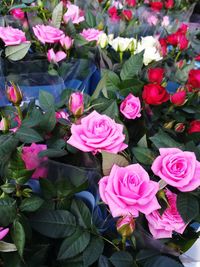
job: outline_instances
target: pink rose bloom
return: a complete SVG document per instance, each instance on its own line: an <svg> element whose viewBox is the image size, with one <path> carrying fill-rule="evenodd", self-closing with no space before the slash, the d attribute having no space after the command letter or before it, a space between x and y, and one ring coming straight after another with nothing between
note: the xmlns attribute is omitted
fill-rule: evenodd
<svg viewBox="0 0 200 267"><path fill-rule="evenodd" d="M11 12L10 12L12 16L16 19L23 20L25 16L24 11L22 9L18 8L11 10Z"/></svg>
<svg viewBox="0 0 200 267"><path fill-rule="evenodd" d="M63 119L68 120L69 116L69 114L65 111L58 111L57 113L56 111L55 117L56 115L56 119Z"/></svg>
<svg viewBox="0 0 200 267"><path fill-rule="evenodd" d="M40 164L44 163L48 159L47 157L39 158L38 154L42 151L47 149L47 146L42 144L38 144L32 143L31 146L24 146L22 150L22 158L25 163L26 169L29 170L35 170L32 176L32 178L36 179L41 178L46 178L47 174L47 169Z"/></svg>
<svg viewBox="0 0 200 267"><path fill-rule="evenodd" d="M6 27L0 27L0 38L2 39L6 46L17 45L21 44L22 43L29 42L26 39L25 33L22 31L18 29L8 26Z"/></svg>
<svg viewBox="0 0 200 267"><path fill-rule="evenodd" d="M9 228L6 228L0 227L0 240L1 240L8 234L9 230Z"/></svg>
<svg viewBox="0 0 200 267"><path fill-rule="evenodd" d="M163 27L167 27L170 23L169 17L168 16L164 16L163 18L162 25Z"/></svg>
<svg viewBox="0 0 200 267"><path fill-rule="evenodd" d="M152 15L151 16L147 18L147 22L151 25L156 25L158 21L158 18L156 16Z"/></svg>
<svg viewBox="0 0 200 267"><path fill-rule="evenodd" d="M37 26L33 27L33 31L35 35L40 42L44 44L47 43L51 43L53 44L58 42L65 37L65 35L63 31L51 26L41 25L35 25Z"/></svg>
<svg viewBox="0 0 200 267"><path fill-rule="evenodd" d="M156 195L159 189L159 185L157 182L151 181L148 174L143 167L139 164L133 164L126 167L120 167L116 165L112 167L110 175L102 178L99 182L99 190L101 199L108 205L113 217L131 215L135 218L139 216L139 212L143 213L147 215L151 213L151 212L160 208L160 206L157 200Z"/></svg>
<svg viewBox="0 0 200 267"><path fill-rule="evenodd" d="M88 28L90 29L84 29L80 35L88 41L88 42L93 41L98 41L100 34L102 34L102 31L92 28Z"/></svg>
<svg viewBox="0 0 200 267"><path fill-rule="evenodd" d="M76 115L81 116L83 114L84 110L84 98L83 93L79 92L74 92L76 93L72 93L69 100L69 109L72 113L73 115L78 116Z"/></svg>
<svg viewBox="0 0 200 267"><path fill-rule="evenodd" d="M154 161L152 165L152 170L154 174L158 176L168 184L178 189L183 192L194 191L200 184L200 162L196 160L196 156L193 152L183 151L177 148L162 148L158 151L160 151L160 155Z"/></svg>
<svg viewBox="0 0 200 267"><path fill-rule="evenodd" d="M66 53L62 51L54 52L53 48L51 49L49 49L47 53L47 58L49 62L53 63L57 63L65 59L67 55L66 54Z"/></svg>
<svg viewBox="0 0 200 267"><path fill-rule="evenodd" d="M117 123L112 119L106 115L102 115L94 111L87 116L81 119L80 125L72 124L71 131L72 135L68 141L69 144L75 147L84 152L91 152L95 153L99 152L104 151L112 153L117 153L127 148L127 145L123 143L125 139L125 135L123 133L123 125Z"/></svg>
<svg viewBox="0 0 200 267"><path fill-rule="evenodd" d="M60 42L63 48L67 50L69 50L73 45L74 40L70 37L69 36L65 36L64 38L60 40Z"/></svg>
<svg viewBox="0 0 200 267"><path fill-rule="evenodd" d="M63 18L65 23L67 23L71 20L73 24L79 24L79 23L84 21L85 20L84 18L83 11L77 6L72 4L68 4L67 7L67 11L64 15Z"/></svg>
<svg viewBox="0 0 200 267"><path fill-rule="evenodd" d="M169 206L162 215L161 217L160 213L157 210L148 215L146 215L146 219L148 220L149 229L151 233L155 239L164 238L171 238L172 236L173 231L174 231L181 234L183 233L187 225L185 224L178 211L176 205L177 195L168 190L166 190L166 194L169 205Z"/></svg>
<svg viewBox="0 0 200 267"><path fill-rule="evenodd" d="M141 109L141 105L139 97L135 97L134 95L130 93L124 100L121 104L120 106L120 110L121 112L126 118L131 119L135 119L139 117L141 117L140 111Z"/></svg>

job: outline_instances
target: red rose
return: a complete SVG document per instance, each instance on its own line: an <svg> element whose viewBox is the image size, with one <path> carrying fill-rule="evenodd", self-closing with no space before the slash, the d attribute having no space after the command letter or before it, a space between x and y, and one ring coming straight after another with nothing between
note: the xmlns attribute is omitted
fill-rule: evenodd
<svg viewBox="0 0 200 267"><path fill-rule="evenodd" d="M172 103L177 106L179 106L183 105L186 101L186 91L179 91L170 96L170 100L171 102Z"/></svg>
<svg viewBox="0 0 200 267"><path fill-rule="evenodd" d="M123 17L128 21L130 21L132 18L133 17L132 12L131 10L123 10L122 13Z"/></svg>
<svg viewBox="0 0 200 267"><path fill-rule="evenodd" d="M174 46L177 46L178 42L178 37L177 33L173 33L169 35L168 35L166 39L167 43L168 43Z"/></svg>
<svg viewBox="0 0 200 267"><path fill-rule="evenodd" d="M200 120L195 120L191 122L189 127L188 132L190 134L200 132Z"/></svg>
<svg viewBox="0 0 200 267"><path fill-rule="evenodd" d="M165 3L165 7L168 9L170 9L174 7L174 0L166 0Z"/></svg>
<svg viewBox="0 0 200 267"><path fill-rule="evenodd" d="M111 18L111 19L116 21L121 19L120 18L118 15L117 9L114 5L112 8L111 6L108 10L108 14Z"/></svg>
<svg viewBox="0 0 200 267"><path fill-rule="evenodd" d="M157 84L147 84L149 85L145 85L144 88L142 95L143 98L146 103L152 105L159 105L169 100L169 95L165 89L165 88Z"/></svg>
<svg viewBox="0 0 200 267"><path fill-rule="evenodd" d="M191 69L189 73L188 84L189 84L193 86L193 88L200 88L200 70L198 70L192 69L192 71Z"/></svg>
<svg viewBox="0 0 200 267"><path fill-rule="evenodd" d="M162 68L152 68L148 70L148 76L149 82L154 83L156 83L161 84L161 83L163 79L164 73L164 69Z"/></svg>
<svg viewBox="0 0 200 267"><path fill-rule="evenodd" d="M136 4L136 0L126 0L126 4L131 7L134 7Z"/></svg>
<svg viewBox="0 0 200 267"><path fill-rule="evenodd" d="M168 55L167 54L167 43L166 39L162 38L159 39L159 40L161 48L162 54L164 56Z"/></svg>
<svg viewBox="0 0 200 267"><path fill-rule="evenodd" d="M186 37L185 35L181 34L180 36L179 34L178 41L178 46L180 50L184 50L184 49L188 48L189 41Z"/></svg>
<svg viewBox="0 0 200 267"><path fill-rule="evenodd" d="M150 3L150 7L155 11L160 11L163 7L163 3L159 1L155 1L157 2L152 2Z"/></svg>

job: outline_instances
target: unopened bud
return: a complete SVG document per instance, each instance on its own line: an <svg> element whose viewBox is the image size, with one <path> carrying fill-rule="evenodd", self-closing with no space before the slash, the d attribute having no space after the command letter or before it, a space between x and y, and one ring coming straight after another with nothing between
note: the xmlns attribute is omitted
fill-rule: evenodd
<svg viewBox="0 0 200 267"><path fill-rule="evenodd" d="M175 122L174 120L169 122L168 122L164 124L164 128L167 129L171 129L173 126Z"/></svg>
<svg viewBox="0 0 200 267"><path fill-rule="evenodd" d="M130 237L135 229L135 219L130 215L128 215L123 217L118 220L116 225L118 233L123 237Z"/></svg>
<svg viewBox="0 0 200 267"><path fill-rule="evenodd" d="M0 122L0 131L7 132L9 129L9 122L7 118L3 117Z"/></svg>
<svg viewBox="0 0 200 267"><path fill-rule="evenodd" d="M10 84L6 86L6 92L8 100L14 105L18 106L18 104L19 106L22 100L22 93L19 87L13 83L10 83Z"/></svg>
<svg viewBox="0 0 200 267"><path fill-rule="evenodd" d="M69 109L74 116L79 117L83 114L84 110L84 98L83 93L79 92L74 92L76 93L72 93L69 100Z"/></svg>
<svg viewBox="0 0 200 267"><path fill-rule="evenodd" d="M183 123L177 123L174 128L176 132L180 133L183 132L184 132L185 128L185 124Z"/></svg>

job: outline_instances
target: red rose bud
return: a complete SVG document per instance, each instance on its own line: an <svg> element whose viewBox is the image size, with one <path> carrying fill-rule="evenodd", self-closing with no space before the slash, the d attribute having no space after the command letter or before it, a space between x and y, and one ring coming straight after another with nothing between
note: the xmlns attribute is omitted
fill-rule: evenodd
<svg viewBox="0 0 200 267"><path fill-rule="evenodd" d="M144 88L142 95L142 97L145 102L146 103L152 105L159 105L169 100L169 95L165 88L163 86L156 84L147 84L149 85L145 85Z"/></svg>
<svg viewBox="0 0 200 267"><path fill-rule="evenodd" d="M189 42L189 41L186 37L185 35L181 34L178 39L178 46L180 50L184 50L188 48Z"/></svg>
<svg viewBox="0 0 200 267"><path fill-rule="evenodd" d="M162 38L159 39L159 40L161 48L162 55L165 56L167 55L167 43L166 39Z"/></svg>
<svg viewBox="0 0 200 267"><path fill-rule="evenodd" d="M23 97L22 94L22 93L19 87L13 83L10 83L12 84L6 86L6 92L8 100L13 104L17 106L20 105L21 102Z"/></svg>
<svg viewBox="0 0 200 267"><path fill-rule="evenodd" d="M156 83L161 84L161 83L163 79L164 73L164 69L162 68L150 68L148 71L148 76L149 82L154 83Z"/></svg>
<svg viewBox="0 0 200 267"><path fill-rule="evenodd" d="M196 133L200 132L200 120L194 120L190 123L188 131L189 134Z"/></svg>
<svg viewBox="0 0 200 267"><path fill-rule="evenodd" d="M181 106L185 104L187 100L186 99L186 91L177 91L176 93L170 96L170 99L171 103L177 106Z"/></svg>
<svg viewBox="0 0 200 267"><path fill-rule="evenodd" d="M156 11L160 11L163 7L163 3L160 1L154 1L156 2L152 2L151 1L150 6L152 9L152 10Z"/></svg>
<svg viewBox="0 0 200 267"><path fill-rule="evenodd" d="M78 117L82 115L84 111L84 98L83 93L79 92L74 92L76 93L72 93L69 100L69 109L74 116Z"/></svg>
<svg viewBox="0 0 200 267"><path fill-rule="evenodd" d="M117 21L121 19L120 18L118 15L118 12L116 7L114 5L112 8L111 6L108 10L108 14L111 18L113 21Z"/></svg>
<svg viewBox="0 0 200 267"><path fill-rule="evenodd" d="M174 6L174 0L165 0L165 7L168 9L172 9Z"/></svg>
<svg viewBox="0 0 200 267"><path fill-rule="evenodd" d="M135 221L133 217L129 215L123 217L118 220L116 225L118 233L123 237L130 237L135 229Z"/></svg>
<svg viewBox="0 0 200 267"><path fill-rule="evenodd" d="M133 17L132 11L130 10L123 10L122 13L123 17L128 21L130 21Z"/></svg>
<svg viewBox="0 0 200 267"><path fill-rule="evenodd" d="M190 84L193 88L198 89L200 88L200 70L191 69L189 73L188 84Z"/></svg>
<svg viewBox="0 0 200 267"><path fill-rule="evenodd" d="M126 0L126 5L131 6L129 7L133 7L136 6L137 2L136 4L136 0Z"/></svg>
<svg viewBox="0 0 200 267"><path fill-rule="evenodd" d="M183 123L180 123L176 124L174 128L176 132L181 133L185 130L185 124Z"/></svg>

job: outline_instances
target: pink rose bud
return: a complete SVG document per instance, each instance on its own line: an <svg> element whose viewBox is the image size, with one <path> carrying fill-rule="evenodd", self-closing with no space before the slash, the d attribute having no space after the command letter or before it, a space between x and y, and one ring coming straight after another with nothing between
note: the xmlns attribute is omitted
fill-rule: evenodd
<svg viewBox="0 0 200 267"><path fill-rule="evenodd" d="M185 124L183 123L177 123L174 128L176 132L180 133L184 131L185 129Z"/></svg>
<svg viewBox="0 0 200 267"><path fill-rule="evenodd" d="M116 225L118 233L123 237L127 237L126 238L131 236L135 228L135 221L133 217L129 215L123 217L118 220Z"/></svg>
<svg viewBox="0 0 200 267"><path fill-rule="evenodd" d="M23 97L22 93L19 87L13 83L10 83L10 85L7 85L6 90L7 97L9 101L13 104L17 106L20 105L21 102Z"/></svg>
<svg viewBox="0 0 200 267"><path fill-rule="evenodd" d="M19 8L15 8L17 9L10 10L12 11L10 12L12 16L16 19L23 20L25 16L25 14L23 10Z"/></svg>
<svg viewBox="0 0 200 267"><path fill-rule="evenodd" d="M61 39L60 42L63 48L67 50L69 50L73 45L74 40L68 36L65 36L65 38Z"/></svg>
<svg viewBox="0 0 200 267"><path fill-rule="evenodd" d="M84 100L83 93L79 92L74 92L76 93L72 93L69 100L69 109L72 113L73 115L78 117L82 115L84 111Z"/></svg>
<svg viewBox="0 0 200 267"><path fill-rule="evenodd" d="M8 234L9 230L9 228L6 228L0 227L0 240L1 240Z"/></svg>
<svg viewBox="0 0 200 267"><path fill-rule="evenodd" d="M63 119L68 120L69 118L69 114L65 111L62 110L55 113L57 114L55 114L57 121L59 119Z"/></svg>
<svg viewBox="0 0 200 267"><path fill-rule="evenodd" d="M177 91L175 94L170 96L170 99L171 103L177 106L181 106L184 105L187 100L186 99L186 91Z"/></svg>
<svg viewBox="0 0 200 267"><path fill-rule="evenodd" d="M9 129L9 122L7 118L3 117L0 122L0 131L7 132Z"/></svg>
<svg viewBox="0 0 200 267"><path fill-rule="evenodd" d="M55 64L65 59L67 55L66 54L65 52L61 51L59 51L55 53L53 49L54 48L50 49L49 49L47 53L47 57L48 61Z"/></svg>

